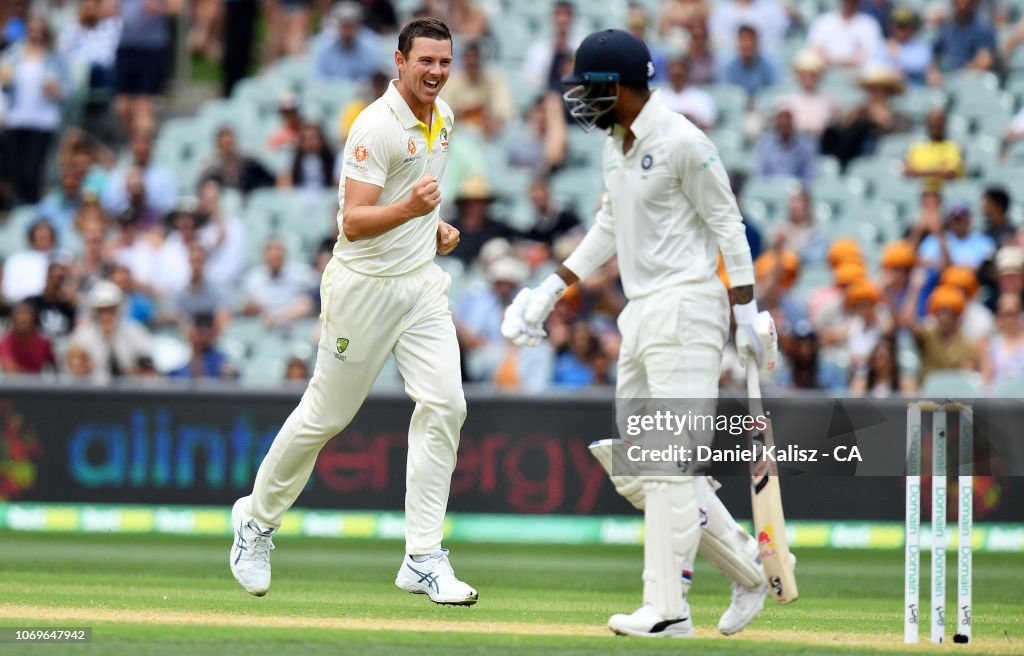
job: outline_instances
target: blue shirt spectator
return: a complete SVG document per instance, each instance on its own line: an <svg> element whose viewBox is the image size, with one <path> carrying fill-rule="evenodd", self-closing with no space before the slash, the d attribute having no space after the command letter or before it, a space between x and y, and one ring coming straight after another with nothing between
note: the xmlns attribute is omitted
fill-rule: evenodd
<svg viewBox="0 0 1024 656"><path fill-rule="evenodd" d="M146 200L145 205L161 215L171 211L177 203L179 194L178 183L171 171L165 167L152 163L152 143L149 136L140 132L133 137L131 143L131 166L119 167L107 177L101 199L101 204L106 213L117 216L129 208L129 195L126 183L128 179L130 168L137 167L142 169Z"/></svg>
<svg viewBox="0 0 1024 656"><path fill-rule="evenodd" d="M59 242L64 242L73 230L75 219L82 201L82 188L83 176L81 172L71 167L62 171L60 186L49 192L37 206L38 215L47 217L50 221L57 233Z"/></svg>
<svg viewBox="0 0 1024 656"><path fill-rule="evenodd" d="M750 98L756 97L759 92L766 88L777 84L779 80L779 72L775 65L759 53L757 32L751 27L744 25L738 29L738 55L724 67L723 80L727 83L743 88Z"/></svg>
<svg viewBox="0 0 1024 656"><path fill-rule="evenodd" d="M859 11L875 19L883 33L883 35L888 36L890 31L893 3L888 0L861 0L859 7Z"/></svg>
<svg viewBox="0 0 1024 656"><path fill-rule="evenodd" d="M950 258L950 263L955 266L963 266L977 270L983 262L990 258L996 250L995 243L989 235L975 231L961 237L949 230L945 233L945 239ZM924 239L919 247L918 256L923 263L934 264L942 262L942 249L939 239L934 235L930 235Z"/></svg>
<svg viewBox="0 0 1024 656"><path fill-rule="evenodd" d="M966 267L976 271L982 263L991 258L996 250L995 241L987 234L971 229L971 220L970 207L965 203L955 201L947 211L946 225L941 240L938 232L928 235L921 243L918 249L918 260L922 265L936 272L952 265Z"/></svg>
<svg viewBox="0 0 1024 656"><path fill-rule="evenodd" d="M979 70L989 70L993 68L997 51L995 31L991 24L976 14L975 0L954 0L954 15L942 28L935 42L934 51L936 62L942 72L951 72L967 68Z"/></svg>
<svg viewBox="0 0 1024 656"><path fill-rule="evenodd" d="M343 2L331 13L337 25L335 38L321 38L313 53L313 68L310 75L314 79L335 79L368 82L374 72L380 69L382 55L376 35L362 25L362 9L355 2Z"/></svg>
<svg viewBox="0 0 1024 656"><path fill-rule="evenodd" d="M762 134L757 145L757 176L762 177L781 176L795 178L805 185L811 183L816 175L818 150L815 141L807 135L796 133L793 126L792 110L784 106L776 113L775 129Z"/></svg>
<svg viewBox="0 0 1024 656"><path fill-rule="evenodd" d="M193 316L188 332L188 337L192 347L192 355L188 362L168 373L169 378L191 379L210 378L233 379L237 377L237 373L226 356L216 348L217 329L214 317L206 312Z"/></svg>
<svg viewBox="0 0 1024 656"><path fill-rule="evenodd" d="M594 373L590 366L579 360L573 352L567 351L557 356L554 369L554 384L565 387L587 387L594 383Z"/></svg>

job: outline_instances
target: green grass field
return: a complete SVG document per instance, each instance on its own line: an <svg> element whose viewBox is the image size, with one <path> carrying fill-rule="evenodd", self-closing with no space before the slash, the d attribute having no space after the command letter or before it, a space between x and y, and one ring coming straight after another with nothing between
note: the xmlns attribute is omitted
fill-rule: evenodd
<svg viewBox="0 0 1024 656"><path fill-rule="evenodd" d="M692 650L709 654L803 654L911 652L1024 653L1024 555L975 554L975 645L921 644L907 649L902 643L902 552L799 550L798 577L802 599L787 608L769 604L748 631L727 639L713 630L728 601L728 582L700 561L690 598L699 637L691 641L630 639L612 636L604 626L610 613L633 610L639 603L641 550L637 547L588 547L449 544L458 574L479 588L481 602L472 608L434 606L426 598L401 592L392 584L403 550L399 542L280 538L273 556L274 584L266 598L251 598L236 585L226 565L230 538L0 533L0 626L92 626L93 642L87 645L0 645L0 654L263 655L357 654L363 656L406 654L646 654Z"/></svg>

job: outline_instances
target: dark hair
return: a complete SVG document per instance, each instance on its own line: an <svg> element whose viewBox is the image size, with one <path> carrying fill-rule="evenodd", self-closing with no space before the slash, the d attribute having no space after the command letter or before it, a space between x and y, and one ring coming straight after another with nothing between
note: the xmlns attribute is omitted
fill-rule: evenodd
<svg viewBox="0 0 1024 656"><path fill-rule="evenodd" d="M415 38L420 37L437 40L445 40L452 41L452 36L448 27L444 22L432 17L423 17L414 19L403 27L399 35L398 44L398 49L404 57L408 57Z"/></svg>
<svg viewBox="0 0 1024 656"><path fill-rule="evenodd" d="M899 391L901 374L898 355L898 347L895 335L888 335L880 338L870 353L868 363L867 388L869 392L873 389L878 382L878 375L875 369L874 361L874 357L879 348L884 347L888 347L892 360L892 368L890 384L891 391Z"/></svg>
<svg viewBox="0 0 1024 656"><path fill-rule="evenodd" d="M24 311L30 312L33 318L33 324L37 329L40 327L39 318L36 305L28 300L21 300L15 304L11 309L11 314L12 316L15 312Z"/></svg>
<svg viewBox="0 0 1024 656"><path fill-rule="evenodd" d="M1001 212L1006 212L1010 203L1010 196L1004 188L996 186L985 189L984 193L984 197L999 207Z"/></svg>
<svg viewBox="0 0 1024 656"><path fill-rule="evenodd" d="M758 31L752 26L748 24L741 24L737 30L738 35L748 34L755 37L758 37Z"/></svg>
<svg viewBox="0 0 1024 656"><path fill-rule="evenodd" d="M44 216L40 216L33 221L28 227L26 231L26 239L31 243L36 231L43 228L49 230L52 239L56 242L57 238L57 233L50 219Z"/></svg>
<svg viewBox="0 0 1024 656"><path fill-rule="evenodd" d="M307 153L319 158L323 179L328 186L332 186L334 171L335 154L329 145L321 125L314 121L305 121L302 126L303 129L314 129L318 134L321 142L319 151L315 153ZM300 147L296 147L294 152L291 170L293 184L298 187L305 183L305 169L302 165L303 160L306 155Z"/></svg>
<svg viewBox="0 0 1024 656"><path fill-rule="evenodd" d="M574 3L568 0L559 0L553 4L553 9L562 9L567 10L571 13L575 14L575 7Z"/></svg>

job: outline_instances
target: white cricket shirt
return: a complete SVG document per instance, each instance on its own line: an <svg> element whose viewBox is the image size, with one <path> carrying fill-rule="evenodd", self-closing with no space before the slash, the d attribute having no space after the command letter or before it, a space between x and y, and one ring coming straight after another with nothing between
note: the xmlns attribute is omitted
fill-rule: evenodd
<svg viewBox="0 0 1024 656"><path fill-rule="evenodd" d="M436 234L439 217L439 206L426 215L412 219L398 227L372 238L352 242L347 239L342 228L345 180L349 178L382 187L377 205L390 205L407 197L416 181L428 173L440 182L445 170L454 117L451 108L439 98L435 101L431 126L427 126L416 117L392 81L384 95L364 109L353 123L346 142L339 188L339 237L333 253L347 268L365 275L378 276L394 276L406 274L433 260L436 252Z"/></svg>
<svg viewBox="0 0 1024 656"><path fill-rule="evenodd" d="M632 300L678 284L707 281L716 276L719 249L723 256L731 283L735 287L754 284L753 266L741 216L731 190L726 170L712 141L688 119L667 109L656 89L630 127L636 139L627 155L622 152L624 130L617 127L605 142L603 156L605 195L594 224L578 247L563 264L582 280L613 254L617 254L625 295Z"/></svg>

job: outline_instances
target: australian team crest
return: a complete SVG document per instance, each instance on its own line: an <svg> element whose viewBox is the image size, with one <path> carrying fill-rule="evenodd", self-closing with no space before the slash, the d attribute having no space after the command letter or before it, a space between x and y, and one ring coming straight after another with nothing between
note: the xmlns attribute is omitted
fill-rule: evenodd
<svg viewBox="0 0 1024 656"><path fill-rule="evenodd" d="M339 337L336 342L337 354L334 356L338 359L343 361L347 359L342 354L346 351L351 341L347 338Z"/></svg>
<svg viewBox="0 0 1024 656"><path fill-rule="evenodd" d="M440 144L443 150L447 150L448 146L448 132L446 127L442 127L440 131Z"/></svg>

